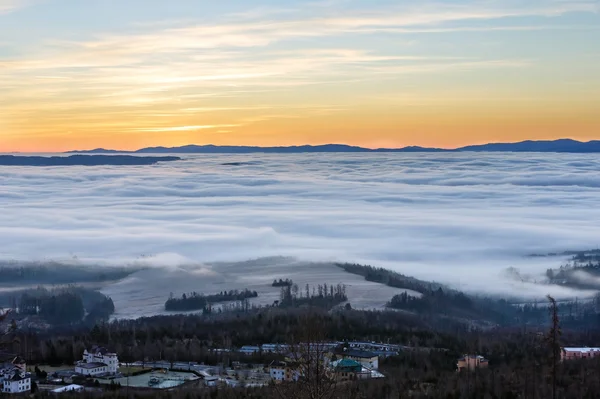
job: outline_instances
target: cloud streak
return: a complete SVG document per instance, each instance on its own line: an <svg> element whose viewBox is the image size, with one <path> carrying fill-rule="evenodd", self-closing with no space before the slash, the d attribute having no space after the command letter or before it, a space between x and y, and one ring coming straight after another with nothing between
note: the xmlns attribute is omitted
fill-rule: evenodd
<svg viewBox="0 0 600 399"><path fill-rule="evenodd" d="M7 14L22 8L29 6L32 2L32 0L0 0L0 15L5 14Z"/></svg>

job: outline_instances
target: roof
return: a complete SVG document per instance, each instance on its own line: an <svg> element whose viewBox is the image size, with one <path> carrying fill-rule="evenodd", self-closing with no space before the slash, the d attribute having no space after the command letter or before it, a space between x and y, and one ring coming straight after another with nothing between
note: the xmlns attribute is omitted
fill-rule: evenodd
<svg viewBox="0 0 600 399"><path fill-rule="evenodd" d="M468 359L478 359L483 362L488 360L483 357L484 356L476 355L465 355L457 360L461 361L465 361L468 357Z"/></svg>
<svg viewBox="0 0 600 399"><path fill-rule="evenodd" d="M20 381L31 378L31 376L29 373L25 373L21 374L18 370L10 380L13 381Z"/></svg>
<svg viewBox="0 0 600 399"><path fill-rule="evenodd" d="M340 355L353 357L365 359L370 359L378 356L374 353L370 351L361 350L355 349L347 349L349 350L336 351L336 354L340 354Z"/></svg>
<svg viewBox="0 0 600 399"><path fill-rule="evenodd" d="M336 366L348 367L353 366L358 366L362 367L361 364L353 360L349 359L343 359L337 362L336 361Z"/></svg>
<svg viewBox="0 0 600 399"><path fill-rule="evenodd" d="M358 371L362 371L362 365L359 363L353 360L349 359L343 359L332 363L333 367L337 370L338 369L354 369Z"/></svg>
<svg viewBox="0 0 600 399"><path fill-rule="evenodd" d="M596 347L566 347L562 349L567 352L576 352L587 353L591 352L600 351L600 348Z"/></svg>
<svg viewBox="0 0 600 399"><path fill-rule="evenodd" d="M97 363L91 362L93 363L80 363L76 366L85 369L90 369L103 367L107 367L107 365L103 363Z"/></svg>
<svg viewBox="0 0 600 399"><path fill-rule="evenodd" d="M97 346L93 346L91 349L87 350L88 353L95 354L99 354L104 356L109 355L116 355L116 354L111 352L104 347Z"/></svg>
<svg viewBox="0 0 600 399"><path fill-rule="evenodd" d="M73 391L79 391L84 389L84 387L80 385L73 384L66 386L62 387L52 390L53 393L59 393Z"/></svg>
<svg viewBox="0 0 600 399"><path fill-rule="evenodd" d="M287 348L290 346L286 344L263 344L262 346L263 350L268 349L282 349Z"/></svg>
<svg viewBox="0 0 600 399"><path fill-rule="evenodd" d="M284 362L280 361L272 361L269 366L273 368L278 368L285 367L288 365Z"/></svg>

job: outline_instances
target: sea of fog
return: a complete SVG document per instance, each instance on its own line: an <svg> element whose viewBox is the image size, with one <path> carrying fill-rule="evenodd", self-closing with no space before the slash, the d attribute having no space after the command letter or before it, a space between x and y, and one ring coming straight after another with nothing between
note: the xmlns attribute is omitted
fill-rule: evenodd
<svg viewBox="0 0 600 399"><path fill-rule="evenodd" d="M536 297L551 293L560 297L575 294L566 289L518 282L503 273L507 267L515 267L523 274L541 280L546 269L561 265L563 257L531 258L526 255L597 248L600 241L600 161L599 155L474 153L431 154L322 154L286 155L184 155L182 161L146 166L114 167L0 167L0 260L76 262L101 267L116 265L148 266L152 267L103 289L114 298L120 315L159 313L170 292L177 294L193 290L211 293L230 288L258 287L264 302L277 299L277 290L268 287L273 278L292 276L298 283L346 283L355 287L355 293L365 305L381 306L393 293L336 269L333 262L356 262L389 268L419 278L447 283L465 290Z"/></svg>

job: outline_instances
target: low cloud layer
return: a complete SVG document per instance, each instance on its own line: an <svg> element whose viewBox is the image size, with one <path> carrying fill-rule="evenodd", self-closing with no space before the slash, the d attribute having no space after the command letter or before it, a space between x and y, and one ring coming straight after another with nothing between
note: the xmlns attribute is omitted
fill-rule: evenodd
<svg viewBox="0 0 600 399"><path fill-rule="evenodd" d="M188 156L184 161L147 167L72 167L52 168L0 167L0 240L0 260L58 260L73 259L96 264L146 264L157 266L201 265L217 261L235 262L269 256L290 256L307 261L337 261L360 262L389 268L417 277L444 282L471 290L498 293L524 293L533 287L512 281L502 271L510 266L541 279L546 268L560 266L561 258L525 258L529 254L596 248L599 242L600 159L592 155L462 154L394 154L228 155ZM565 290L556 290L559 295L572 295ZM242 166L223 165L240 162Z"/></svg>

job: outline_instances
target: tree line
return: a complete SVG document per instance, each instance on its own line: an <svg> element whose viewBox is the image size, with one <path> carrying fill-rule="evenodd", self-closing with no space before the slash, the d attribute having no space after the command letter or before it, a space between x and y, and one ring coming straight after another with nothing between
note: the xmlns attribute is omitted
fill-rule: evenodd
<svg viewBox="0 0 600 399"><path fill-rule="evenodd" d="M193 316L169 316L96 326L90 331L43 339L36 344L53 347L54 355L61 359L71 351L80 354L87 342L116 345L123 361L140 358L191 361L230 365L233 358L246 362L268 364L275 354L258 353L250 357L224 352L207 352L207 345L216 344L205 340L208 336L235 336L237 332L266 337L269 331L280 330L285 343L306 342L307 330L317 330L319 339L331 339L332 335L350 331L359 335L365 331L380 335L378 340L411 345L396 355L381 359L380 370L387 378L379 380L355 381L334 386L326 393L313 387L327 382L315 380L280 387L200 389L196 386L170 391L140 391L119 389L103 394L94 392L93 397L182 398L218 399L223 398L311 398L310 392L321 392L328 399L405 398L433 398L448 399L476 398L587 399L597 398L600 391L600 359L594 359L557 362L557 345L588 345L600 339L600 330L575 331L560 329L556 307L552 306L547 317L552 327L546 330L511 329L501 328L483 330L466 328L441 330L412 322L396 312L371 312L345 311L332 313L315 310L295 310L283 312L279 309L262 310L259 314L239 317L224 316L212 318ZM489 359L489 368L460 373L456 371L456 360L465 353L480 354ZM375 336L365 335L362 339L367 340ZM84 392L74 397L86 397Z"/></svg>
<svg viewBox="0 0 600 399"><path fill-rule="evenodd" d="M304 307L302 306L315 307L326 309L330 309L348 300L346 292L346 286L342 284L335 285L324 283L312 287L308 284L301 290L297 284L282 286L280 293L280 300L274 304L281 308Z"/></svg>
<svg viewBox="0 0 600 399"><path fill-rule="evenodd" d="M179 298L171 296L165 303L165 310L170 311L184 311L203 310L207 313L211 313L210 305L221 302L238 301L243 301L247 299L258 297L258 292L245 289L241 291L237 290L223 291L219 293L211 295L206 295L195 292L188 294L184 294Z"/></svg>
<svg viewBox="0 0 600 399"><path fill-rule="evenodd" d="M93 325L97 322L107 320L115 310L114 304L111 298L96 291L76 286L68 286L49 289L42 287L32 290L26 290L18 294L13 294L9 300L11 304L11 308L15 309L20 317L38 316L48 323L53 325L74 324L83 322L88 325Z"/></svg>

